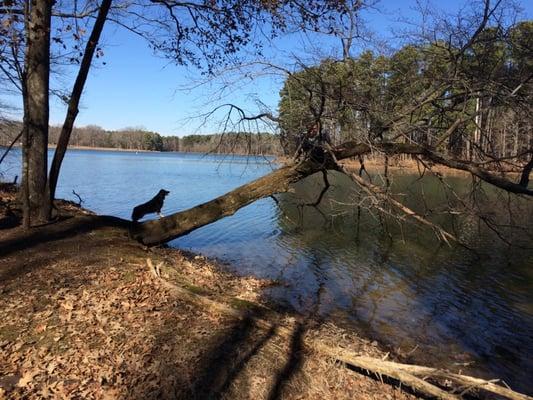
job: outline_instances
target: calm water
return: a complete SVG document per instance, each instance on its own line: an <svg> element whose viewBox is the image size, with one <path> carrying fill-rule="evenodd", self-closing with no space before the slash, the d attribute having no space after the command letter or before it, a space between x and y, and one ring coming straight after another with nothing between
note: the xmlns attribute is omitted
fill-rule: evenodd
<svg viewBox="0 0 533 400"><path fill-rule="evenodd" d="M517 390L533 393L533 254L531 250L509 245L498 239L476 219L441 212L446 202L459 206L459 200L445 191L436 179L425 178L417 182L417 176L397 173L392 184L403 194L402 199L420 211L431 207L436 219L458 234L474 251L458 247L451 248L438 242L430 231L408 224L399 224L365 211L366 201L358 196L352 184L344 177L336 175L330 177L333 186L324 200L321 212L294 204L311 201L320 190L321 178L313 177L298 185L294 194L278 196L280 207L271 199L261 200L224 219L172 242L173 246L202 253L228 263L228 268L238 273L277 279L282 284L269 290L268 294L282 304L303 313L316 309L324 319L334 319L405 353L412 351L414 361L455 368L463 363L472 363L467 369L489 377L500 377ZM162 212L167 215L211 199L270 171L275 167L266 160L234 156L226 158L193 154L130 153L71 150L67 153L58 189L58 197L73 199L73 189L85 200L84 206L97 212L129 218L132 207L151 198L161 187L171 191ZM526 231L510 237L513 244L532 247L533 206L531 201L513 199L488 188L485 193L478 192L476 200L483 205L486 216L495 218L503 224L517 222L526 227ZM19 175L20 153L15 151L0 169L6 180ZM472 181L463 177L452 177L445 182L460 193L469 190ZM364 206L359 215L355 203Z"/></svg>

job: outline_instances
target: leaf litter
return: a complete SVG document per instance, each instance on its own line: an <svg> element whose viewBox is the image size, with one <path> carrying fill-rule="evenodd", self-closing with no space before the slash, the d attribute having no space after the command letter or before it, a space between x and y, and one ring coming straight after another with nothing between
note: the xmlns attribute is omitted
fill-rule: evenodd
<svg viewBox="0 0 533 400"><path fill-rule="evenodd" d="M381 351L369 341L329 324L318 324L290 340L255 324L253 319L239 319L190 301L165 287L146 269L146 257L163 264L162 277L194 293L216 301L232 298L270 306L261 291L277 282L235 276L207 258L173 249L146 249L131 240L119 228L102 228L97 232L81 233L58 240L29 246L0 259L0 399L187 399L204 398L251 399L273 398L294 399L407 399L415 397L398 388L350 371L334 360L326 358L298 345L304 335L319 337L326 343L342 346L363 354L382 356ZM0 242L15 233L16 229L0 230Z"/></svg>

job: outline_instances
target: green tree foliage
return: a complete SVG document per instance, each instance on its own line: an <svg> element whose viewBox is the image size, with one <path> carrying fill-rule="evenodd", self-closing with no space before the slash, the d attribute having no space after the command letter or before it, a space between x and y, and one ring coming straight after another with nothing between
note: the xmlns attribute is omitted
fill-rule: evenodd
<svg viewBox="0 0 533 400"><path fill-rule="evenodd" d="M529 21L518 23L506 31L499 28L485 28L468 49L460 49L439 41L422 45L408 44L388 57L375 55L369 51L363 52L356 58L348 58L341 61L328 59L315 66L305 66L287 78L280 94L279 110L281 134L286 152L293 154L303 133L317 120L328 130L335 145L350 140L362 141L397 140L400 131L402 140L428 146L445 145L445 151L454 156L472 159L482 159L514 155L531 148L531 90L533 71L532 51L533 23ZM447 131L458 120L456 129Z"/></svg>
<svg viewBox="0 0 533 400"><path fill-rule="evenodd" d="M162 151L163 149L163 143L162 139L160 135L156 133L146 132L143 136L143 150L158 151Z"/></svg>

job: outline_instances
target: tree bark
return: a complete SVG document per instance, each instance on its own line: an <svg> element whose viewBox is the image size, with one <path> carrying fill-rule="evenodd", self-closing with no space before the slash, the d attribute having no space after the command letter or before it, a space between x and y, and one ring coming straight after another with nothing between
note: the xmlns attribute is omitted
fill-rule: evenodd
<svg viewBox="0 0 533 400"><path fill-rule="evenodd" d="M85 50L77 76L70 96L67 113L65 119L57 144L51 166L48 183L48 196L51 203L54 198L61 166L70 138L76 117L79 111L78 107L94 54L110 8L112 0L102 0L97 17L87 44Z"/></svg>
<svg viewBox="0 0 533 400"><path fill-rule="evenodd" d="M333 149L330 154L324 153L324 160L318 162L310 158L298 164L285 166L267 175L208 202L184 211L179 212L163 218L134 225L130 231L133 238L146 245L156 245L164 243L225 217L232 215L241 208L255 201L275 194L289 191L292 184L321 170L341 170L335 161L370 153L374 149L388 155L403 154L418 155L432 162L447 166L454 169L467 171L488 183L510 192L533 196L533 190L491 173L474 164L465 161L449 159L430 149L415 144L401 143L381 143L372 147L364 143L348 142Z"/></svg>
<svg viewBox="0 0 533 400"><path fill-rule="evenodd" d="M49 115L50 32L51 22L52 0L30 0L29 6L28 33L28 39L24 80L26 92L26 100L24 122L26 148L23 154L25 158L23 163L28 166L24 184L27 189L28 208L24 210L24 219L34 224L44 223L50 220L51 201L46 195L47 171L47 155Z"/></svg>
<svg viewBox="0 0 533 400"><path fill-rule="evenodd" d="M525 165L521 174L521 178L519 182L519 185L523 187L527 188L529 183L529 176L533 169L533 153L532 153L530 161Z"/></svg>
<svg viewBox="0 0 533 400"><path fill-rule="evenodd" d="M283 167L263 177L242 186L226 194L195 207L157 220L153 220L138 224L131 229L131 236L145 245L154 245L161 244L186 234L196 229L218 220L224 217L232 215L241 208L255 201L275 194L289 191L290 185L322 169L321 165L310 160L302 163Z"/></svg>

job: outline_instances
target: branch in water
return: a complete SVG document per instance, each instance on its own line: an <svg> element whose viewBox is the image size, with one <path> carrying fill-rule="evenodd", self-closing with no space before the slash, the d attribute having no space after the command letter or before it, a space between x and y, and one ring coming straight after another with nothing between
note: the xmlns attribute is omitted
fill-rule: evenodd
<svg viewBox="0 0 533 400"><path fill-rule="evenodd" d="M285 166L267 175L208 202L163 218L134 225L131 232L132 236L146 245L155 245L167 242L220 219L233 214L241 208L257 200L290 190L292 184L319 171L334 170L343 170L336 161L369 153L372 149L380 151L388 155L403 154L416 155L432 162L460 170L467 171L488 183L512 193L533 195L533 190L491 173L477 165L466 161L449 159L432 150L415 144L403 143L381 143L372 147L366 143L348 142L331 150L325 149L320 160L309 158L299 163ZM356 183L374 197L387 202L403 214L433 229L443 241L458 241L456 237L434 224L393 198L379 187L365 180L361 177L344 171ZM321 201L325 191L323 190L317 204Z"/></svg>
<svg viewBox="0 0 533 400"><path fill-rule="evenodd" d="M372 196L376 197L380 200L389 203L407 217L413 218L416 221L433 229L437 236L448 244L449 244L449 240L456 242L460 242L455 236L418 214L414 211L400 202L396 200L381 188L365 180L357 174L351 173L343 169L342 172L348 176L360 187L367 193Z"/></svg>

